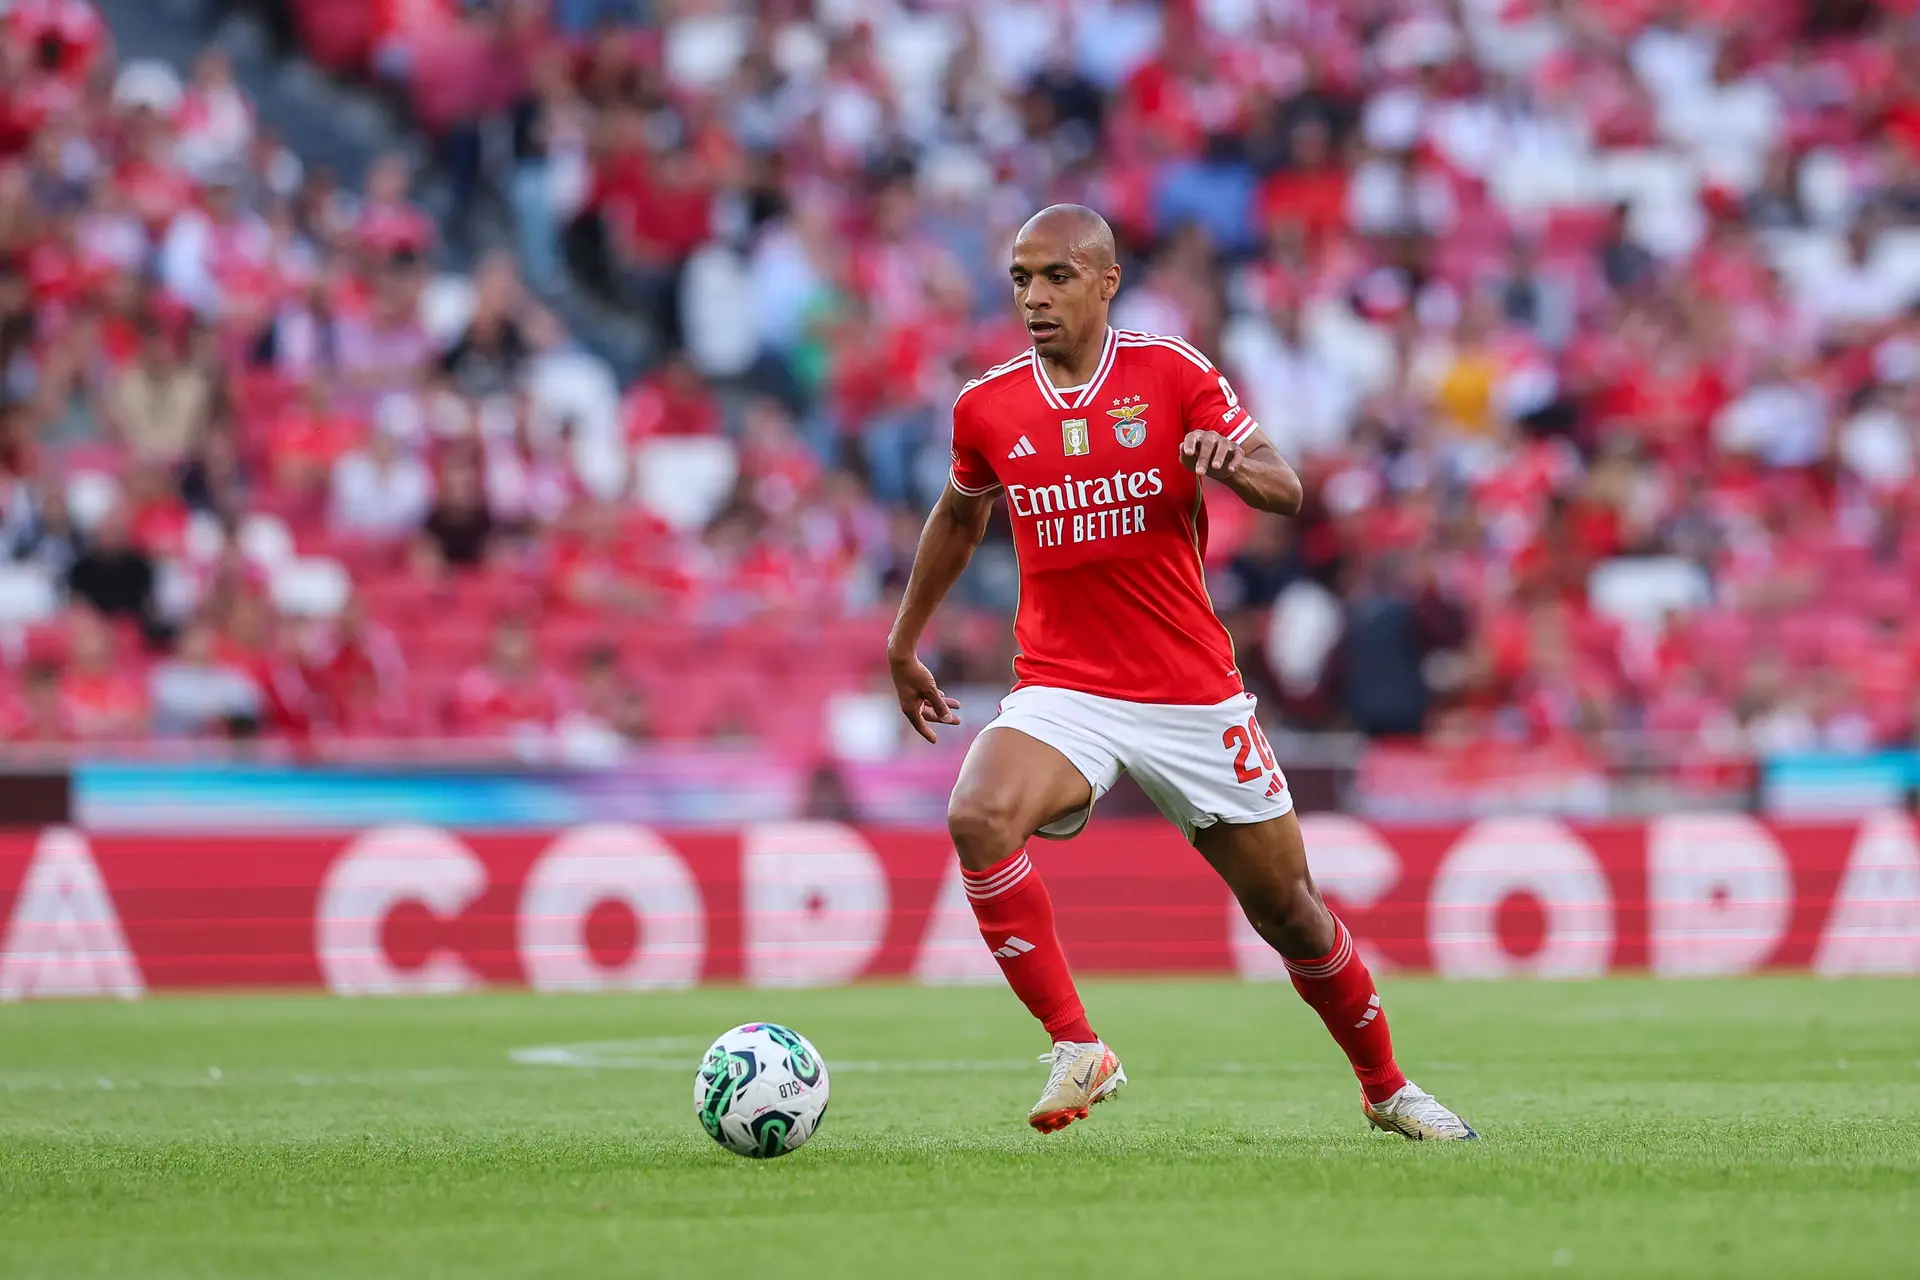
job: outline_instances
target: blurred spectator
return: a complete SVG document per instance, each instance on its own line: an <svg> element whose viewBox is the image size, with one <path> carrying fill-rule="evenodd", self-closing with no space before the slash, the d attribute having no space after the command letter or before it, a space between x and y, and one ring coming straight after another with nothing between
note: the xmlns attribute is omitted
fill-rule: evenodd
<svg viewBox="0 0 1920 1280"><path fill-rule="evenodd" d="M595 646L583 656L574 708L559 719L556 736L564 759L575 765L609 765L621 761L631 747L649 740L651 729L645 702L638 689L620 671L618 655L611 647Z"/></svg>
<svg viewBox="0 0 1920 1280"><path fill-rule="evenodd" d="M98 520L87 547L68 570L68 584L73 595L109 618L148 622L154 615L155 566L150 556L131 541L130 514L124 506L114 505Z"/></svg>
<svg viewBox="0 0 1920 1280"><path fill-rule="evenodd" d="M1285 456L1296 459L1335 452L1347 443L1359 401L1358 389L1347 372L1317 349L1305 333L1300 308L1290 300L1277 296L1265 317L1245 313L1230 323L1222 337L1222 359L1240 373L1236 391Z"/></svg>
<svg viewBox="0 0 1920 1280"><path fill-rule="evenodd" d="M58 487L43 491L23 481L16 480L8 485L9 492L0 529L5 538L0 554L10 559L38 564L58 580L65 581L84 549L84 541L73 523L64 491Z"/></svg>
<svg viewBox="0 0 1920 1280"><path fill-rule="evenodd" d="M525 621L510 617L496 623L487 660L462 674L453 691L449 722L456 732L480 736L543 737L555 729L572 702L570 691L556 673L536 662L533 633Z"/></svg>
<svg viewBox="0 0 1920 1280"><path fill-rule="evenodd" d="M557 541L550 577L559 600L576 608L617 614L647 612L658 602L652 582L659 530L644 520L625 516L615 503L602 501L583 504L575 513L570 528Z"/></svg>
<svg viewBox="0 0 1920 1280"><path fill-rule="evenodd" d="M363 311L335 318L331 335L331 358L342 394L340 403L351 412L369 415L389 397L411 398L418 394L432 357L431 343L419 319L420 280L416 266L402 253L393 264L374 273L372 295Z"/></svg>
<svg viewBox="0 0 1920 1280"><path fill-rule="evenodd" d="M318 272L306 285L281 304L262 328L250 354L250 362L256 367L268 369L295 383L338 372L339 348L333 293L336 281Z"/></svg>
<svg viewBox="0 0 1920 1280"><path fill-rule="evenodd" d="M420 529L433 506L434 486L432 474L419 458L403 452L387 430L369 432L359 447L341 454L332 469L330 521L334 531L348 536L384 541L410 536Z"/></svg>
<svg viewBox="0 0 1920 1280"><path fill-rule="evenodd" d="M1396 558L1382 558L1364 571L1363 582L1350 601L1340 652L1343 708L1357 730L1375 736L1417 736L1425 727L1430 695L1420 667L1427 653L1417 609L1405 583L1403 570Z"/></svg>
<svg viewBox="0 0 1920 1280"><path fill-rule="evenodd" d="M156 665L148 682L154 734L171 737L240 736L251 731L261 718L265 695L254 678L240 667L217 658L215 632L206 622L196 621L183 628L172 656Z"/></svg>
<svg viewBox="0 0 1920 1280"><path fill-rule="evenodd" d="M313 697L314 718L319 725L340 734L396 733L406 731L407 675L404 654L392 633L369 619L363 601L357 596L350 598L334 620L312 627L302 651L302 668Z"/></svg>
<svg viewBox="0 0 1920 1280"><path fill-rule="evenodd" d="M43 662L29 662L20 671L20 695L17 702L0 702L0 741L23 744L68 743L79 739L79 734L69 720L60 692L58 669ZM135 732L145 731L142 724Z"/></svg>
<svg viewBox="0 0 1920 1280"><path fill-rule="evenodd" d="M209 170L203 180L200 208L185 207L171 220L159 250L158 265L160 277L170 294L207 320L216 319L230 299L228 293L246 271L264 267L273 248L268 222L241 204L239 189L244 174L236 164L227 162Z"/></svg>
<svg viewBox="0 0 1920 1280"><path fill-rule="evenodd" d="M485 563L497 528L488 502L482 472L469 451L463 449L450 454L441 471L437 498L423 526L424 535L446 565L461 569L475 568Z"/></svg>
<svg viewBox="0 0 1920 1280"><path fill-rule="evenodd" d="M205 433L195 454L188 459L180 474L178 490L187 507L196 512L204 513L229 524L237 524L244 514L250 490L232 428L221 424Z"/></svg>
<svg viewBox="0 0 1920 1280"><path fill-rule="evenodd" d="M88 608L73 610L67 629L68 663L58 682L59 716L71 737L80 740L127 743L138 740L147 733L148 705L147 690L127 670L121 656L117 654L114 634L107 623Z"/></svg>
<svg viewBox="0 0 1920 1280"><path fill-rule="evenodd" d="M1864 214L1856 218L1847 231L1843 256L1807 281L1801 300L1811 319L1837 341L1857 341L1870 332L1871 327L1893 319L1916 299L1915 282L1872 258L1877 233L1883 225L1879 218Z"/></svg>
<svg viewBox="0 0 1920 1280"><path fill-rule="evenodd" d="M435 239L433 223L409 198L410 174L406 159L398 155L386 155L376 161L367 172L365 196L352 232L357 245L378 260L417 259L432 247Z"/></svg>
<svg viewBox="0 0 1920 1280"><path fill-rule="evenodd" d="M563 420L550 435L541 433L533 422L534 408L528 396L517 395L512 403L512 430L506 438L489 438L484 446L485 490L488 507L505 532L531 537L556 524L582 494L573 466L574 427L571 420Z"/></svg>
<svg viewBox="0 0 1920 1280"><path fill-rule="evenodd" d="M216 47L203 52L194 65L191 82L176 114L175 126L179 134L175 156L188 171L203 175L241 163L246 157L254 136L254 114L251 104L235 82L225 51Z"/></svg>
<svg viewBox="0 0 1920 1280"><path fill-rule="evenodd" d="M1599 246L1598 263L1607 284L1613 289L1625 292L1637 289L1651 282L1658 269L1657 259L1646 247L1636 242L1629 234L1630 206L1623 204L1615 207L1608 221L1605 234Z"/></svg>
<svg viewBox="0 0 1920 1280"><path fill-rule="evenodd" d="M656 328L668 350L680 345L679 283L682 263L709 236L711 193L697 158L680 151L649 152L646 142L647 122L637 109L621 108L609 113L588 207L600 240L604 264L619 300L636 309Z"/></svg>
<svg viewBox="0 0 1920 1280"><path fill-rule="evenodd" d="M108 420L137 462L172 466L183 462L195 448L207 426L214 390L210 375L187 359L178 336L155 324L142 335L139 359L108 386L105 403Z"/></svg>
<svg viewBox="0 0 1920 1280"><path fill-rule="evenodd" d="M481 263L474 276L474 304L472 316L458 339L441 357L440 366L463 395L476 400L510 393L535 351L538 309L525 298L511 257L495 252Z"/></svg>
<svg viewBox="0 0 1920 1280"><path fill-rule="evenodd" d="M330 389L323 380L311 382L301 398L288 406L271 425L271 447L275 486L291 495L302 496L321 493L336 474L343 459L362 444L368 432L363 421L336 409Z"/></svg>
<svg viewBox="0 0 1920 1280"><path fill-rule="evenodd" d="M620 413L627 440L636 443L656 435L719 435L723 425L720 402L683 352L670 354L654 373L636 383L623 400Z"/></svg>
<svg viewBox="0 0 1920 1280"><path fill-rule="evenodd" d="M585 196L587 151L592 125L590 110L572 79L570 61L563 49L547 50L534 64L527 93L512 107L511 128L514 164L510 188L518 257L528 285L538 297L551 297L565 286L560 249L560 228L577 210L577 201ZM582 0L571 0L576 9Z"/></svg>
<svg viewBox="0 0 1920 1280"><path fill-rule="evenodd" d="M802 816L810 820L850 823L860 821L853 796L840 770L831 762L821 762L809 775Z"/></svg>

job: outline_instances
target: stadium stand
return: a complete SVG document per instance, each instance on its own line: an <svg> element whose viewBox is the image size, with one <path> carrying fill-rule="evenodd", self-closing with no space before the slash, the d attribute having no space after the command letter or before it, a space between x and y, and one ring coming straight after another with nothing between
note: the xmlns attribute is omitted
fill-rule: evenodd
<svg viewBox="0 0 1920 1280"><path fill-rule="evenodd" d="M15 743L263 736L326 751L403 737L581 744L597 759L632 742L754 737L783 752L817 754L859 694L886 693L879 646L922 512L944 480L948 405L965 378L1019 349L998 258L1022 218L1055 199L1098 205L1121 232L1128 280L1116 323L1184 334L1213 355L1308 483L1309 511L1287 523L1214 502L1211 581L1255 685L1290 728L1648 753L1660 768L1718 769L1772 750L1913 743L1920 648L1909 602L1920 581L1920 32L1911 3L1200 0L1172 3L512 0L256 0L243 6L330 75L381 96L423 144L377 160L351 192L266 132L219 51L187 70L117 57L88 0L12 0L0 35L0 736ZM943 680L1005 687L1012 576L1003 528L982 551L939 643ZM631 360L608 333L644 335Z"/></svg>

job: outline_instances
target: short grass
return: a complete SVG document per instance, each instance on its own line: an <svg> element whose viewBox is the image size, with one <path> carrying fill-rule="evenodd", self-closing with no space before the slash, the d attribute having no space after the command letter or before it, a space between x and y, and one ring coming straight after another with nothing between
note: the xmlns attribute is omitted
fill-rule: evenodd
<svg viewBox="0 0 1920 1280"><path fill-rule="evenodd" d="M709 1276L1094 1277L1913 1276L1913 1223L1920 1220L1920 985L1768 979L1704 984L1628 981L1565 985L1390 983L1386 995L1404 1066L1481 1128L1481 1144L1416 1146L1366 1129L1344 1063L1287 987L1216 983L1092 983L1095 1022L1125 1056L1134 1084L1084 1124L1041 1138L1022 1119L1042 1077L1039 1039L1004 990L878 987L816 992L707 991L573 998L496 995L417 1001L273 997L0 1007L0 1276ZM832 1069L833 1111L818 1138L786 1160L749 1163L713 1146L691 1116L692 1069L712 1034L755 1017L792 1022L815 1040ZM556 1056L578 1065L513 1060L514 1049L589 1044Z"/></svg>

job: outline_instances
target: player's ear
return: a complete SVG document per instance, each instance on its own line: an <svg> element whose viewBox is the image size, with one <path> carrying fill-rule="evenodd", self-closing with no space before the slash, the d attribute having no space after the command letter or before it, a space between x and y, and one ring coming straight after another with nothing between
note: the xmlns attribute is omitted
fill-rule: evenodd
<svg viewBox="0 0 1920 1280"><path fill-rule="evenodd" d="M1102 273L1100 291L1101 301L1111 301L1116 295L1120 285L1122 270L1120 265L1116 262L1108 265Z"/></svg>

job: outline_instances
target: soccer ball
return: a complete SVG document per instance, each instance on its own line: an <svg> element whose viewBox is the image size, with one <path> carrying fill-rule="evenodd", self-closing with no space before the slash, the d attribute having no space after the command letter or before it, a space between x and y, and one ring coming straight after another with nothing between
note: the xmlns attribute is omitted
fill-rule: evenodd
<svg viewBox="0 0 1920 1280"><path fill-rule="evenodd" d="M703 1059L694 1084L694 1110L703 1128L718 1144L737 1154L752 1158L778 1157L798 1148L809 1139L826 1113L829 1095L828 1073L822 1059L803 1035L773 1023L750 1023L727 1031L714 1042Z"/></svg>

